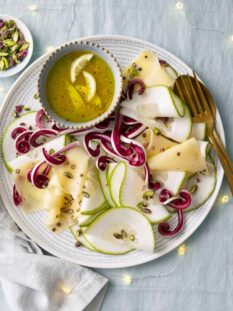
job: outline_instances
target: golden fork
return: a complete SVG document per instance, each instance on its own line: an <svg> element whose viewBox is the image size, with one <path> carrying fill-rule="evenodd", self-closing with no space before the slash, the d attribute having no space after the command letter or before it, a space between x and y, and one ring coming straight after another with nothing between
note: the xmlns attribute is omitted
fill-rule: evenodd
<svg viewBox="0 0 233 311"><path fill-rule="evenodd" d="M187 75L182 75L177 78L174 85L174 91L189 107L191 111L192 117L192 121L195 123L206 123L207 127L206 134L208 138L213 146L225 172L231 191L233 196L233 163L225 148L218 135L214 126L215 120L216 110L216 106L214 102L212 97L207 89L202 83L198 81L195 72L193 72L194 78Z"/></svg>

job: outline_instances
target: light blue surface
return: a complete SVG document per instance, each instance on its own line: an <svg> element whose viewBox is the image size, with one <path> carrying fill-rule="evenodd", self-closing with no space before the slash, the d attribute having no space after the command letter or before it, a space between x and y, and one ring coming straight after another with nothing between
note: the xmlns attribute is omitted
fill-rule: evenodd
<svg viewBox="0 0 233 311"><path fill-rule="evenodd" d="M102 0L52 1L0 0L1 13L12 15L21 18L32 32L35 42L33 61L45 52L48 46L56 46L66 41L76 39L83 36L99 34L118 34L132 36L150 41L165 48L179 57L195 70L211 91L220 111L225 128L228 150L233 158L232 132L233 128L233 90L232 86L233 76L232 64L233 60L233 42L230 37L233 33L233 2L229 0L205 0L199 1L183 0L183 10L176 9L176 1L168 0L143 0L139 1L127 0ZM186 241L187 250L181 262L181 257L175 251L151 263L127 269L109 270L100 269L96 270L110 279L110 284L102 307L102 311L134 311L195 310L229 311L233 310L233 242L232 225L233 221L232 198L228 203L220 204L220 198L224 195L231 195L226 181L224 181L219 198L210 214L194 235ZM1 103L8 90L17 77L0 79L0 101ZM126 272L134 279L130 285L123 283L122 276ZM0 291L0 310L5 311L9 310ZM28 10L28 5L37 5L37 11ZM159 277L149 277L162 273L169 274ZM172 273L168 272L174 267Z"/></svg>

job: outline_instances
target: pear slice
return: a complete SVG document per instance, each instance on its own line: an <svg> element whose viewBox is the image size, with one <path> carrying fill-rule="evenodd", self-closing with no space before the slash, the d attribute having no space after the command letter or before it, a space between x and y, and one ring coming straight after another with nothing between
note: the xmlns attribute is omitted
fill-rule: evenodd
<svg viewBox="0 0 233 311"><path fill-rule="evenodd" d="M108 168L107 166L106 176L108 185L110 185L110 178L113 171L117 164L118 163L109 163Z"/></svg>
<svg viewBox="0 0 233 311"><path fill-rule="evenodd" d="M135 77L143 80L147 87L158 85L173 86L174 80L166 70L164 67L161 67L157 56L152 51L148 50L143 50L123 71L123 75L125 78L124 85L127 85L128 81ZM135 70L134 64L140 69L142 70Z"/></svg>
<svg viewBox="0 0 233 311"><path fill-rule="evenodd" d="M205 158L202 156L199 145L195 138L192 138L167 150L159 154L152 157L148 160L148 165L152 170L167 171L184 171L193 173L205 170L207 170Z"/></svg>
<svg viewBox="0 0 233 311"><path fill-rule="evenodd" d="M7 127L4 132L1 142L1 149L2 153L3 161L7 169L10 173L13 171L13 167L8 163L10 162L16 158L16 152L14 144L14 141L11 136L12 131L17 127L22 126L19 124L24 123L27 127L32 126L33 129L35 129L35 118L37 111L30 111L30 112L23 114L19 117L13 120Z"/></svg>
<svg viewBox="0 0 233 311"><path fill-rule="evenodd" d="M89 166L87 175L87 179L85 183L85 192L86 196L84 195L81 206L81 214L84 215L92 215L104 209L108 204L105 199L102 192L100 184L98 179L97 170L94 161L92 161L90 166Z"/></svg>
<svg viewBox="0 0 233 311"><path fill-rule="evenodd" d="M121 106L135 111L138 115L138 118L143 117L149 118L162 117L184 117L184 104L180 98L169 88L165 86L155 86L146 89L142 95L135 93L132 100L126 100L122 102Z"/></svg>
<svg viewBox="0 0 233 311"><path fill-rule="evenodd" d="M107 178L107 174L106 170L102 171L98 170L98 177L102 192L104 197L106 201L107 202L108 202L111 207L115 207L115 204L111 197L109 188Z"/></svg>
<svg viewBox="0 0 233 311"><path fill-rule="evenodd" d="M190 137L193 137L197 139L198 140L204 140L206 135L206 123L193 123L192 127L192 131L191 132Z"/></svg>
<svg viewBox="0 0 233 311"><path fill-rule="evenodd" d="M155 180L161 183L163 188L167 189L175 196L178 194L181 189L181 188L185 181L188 174L186 172L182 171L151 171L151 173L154 179Z"/></svg>
<svg viewBox="0 0 233 311"><path fill-rule="evenodd" d="M125 162L119 162L114 168L111 174L110 181L109 190L110 188L110 193L111 197L114 202L116 206L121 206L120 198L121 196L122 186L124 182L125 177L127 168Z"/></svg>
<svg viewBox="0 0 233 311"><path fill-rule="evenodd" d="M109 205L106 206L101 210L97 213L89 215L81 215L78 220L78 223L80 227L84 227L88 226L100 215L109 208Z"/></svg>
<svg viewBox="0 0 233 311"><path fill-rule="evenodd" d="M118 206L129 206L137 210L142 211L143 215L148 218L151 223L156 224L171 217L165 206L161 205L155 194L152 199L149 199L147 202L150 213L146 213L146 211L139 207L141 202L144 200L144 193L148 190L145 184L145 179L140 170L127 166L124 162L120 162L114 169L110 179L110 191L114 200Z"/></svg>
<svg viewBox="0 0 233 311"><path fill-rule="evenodd" d="M185 104L184 106L185 112L184 117L169 118L168 123L164 124L162 120L160 121L153 118L139 117L135 110L131 109L130 110L130 106L127 108L123 107L120 109L120 113L125 116L127 116L136 120L146 126L152 129L152 130L157 129L161 132L162 135L175 141L180 142L186 140L190 137L192 126L192 118L189 109Z"/></svg>
<svg viewBox="0 0 233 311"><path fill-rule="evenodd" d="M98 251L102 253L116 255L124 254L136 249L142 250L148 252L154 252L155 248L155 239L152 226L151 225L147 218L138 211L132 208L126 207L114 208L108 210L99 216L87 229L84 233L84 238ZM118 237L122 234L122 238Z"/></svg>
<svg viewBox="0 0 233 311"><path fill-rule="evenodd" d="M188 178L184 187L184 188L190 192L191 192L192 197L192 201L190 205L187 209L184 210L184 212L189 212L194 210L202 206L211 196L215 188L216 184L216 178L217 174L215 165L213 160L211 156L207 154L208 163L207 161L208 171L208 175L200 173L196 174L193 175ZM175 211L173 210L168 207L171 213Z"/></svg>
<svg viewBox="0 0 233 311"><path fill-rule="evenodd" d="M72 234L76 241L80 242L82 246L83 246L92 251L96 251L95 250L85 239L83 235L83 231L82 228L81 228L76 224L74 224L74 225L70 227L70 230Z"/></svg>

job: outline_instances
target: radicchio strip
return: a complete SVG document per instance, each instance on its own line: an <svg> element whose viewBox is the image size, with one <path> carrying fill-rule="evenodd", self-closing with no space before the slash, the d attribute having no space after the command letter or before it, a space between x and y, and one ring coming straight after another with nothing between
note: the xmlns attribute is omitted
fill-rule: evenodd
<svg viewBox="0 0 233 311"><path fill-rule="evenodd" d="M56 155L58 156L51 155L47 152L45 148L42 148L42 150L45 160L51 165L57 165L55 166L63 164L66 160L66 156L64 155Z"/></svg>
<svg viewBox="0 0 233 311"><path fill-rule="evenodd" d="M21 202L22 201L20 196L16 188L16 186L14 183L13 190L13 199L15 206L19 206Z"/></svg>
<svg viewBox="0 0 233 311"><path fill-rule="evenodd" d="M11 135L12 139L14 139L15 140L18 135L26 131L27 130L23 127L17 127L12 131Z"/></svg>
<svg viewBox="0 0 233 311"><path fill-rule="evenodd" d="M57 132L55 130L49 129L40 129L42 130L38 130L33 133L30 138L30 143L33 147L37 147L43 145L42 141L41 143L39 143L37 141L40 136L50 137L48 136L52 135L57 136Z"/></svg>
<svg viewBox="0 0 233 311"><path fill-rule="evenodd" d="M104 171L109 163L114 162L116 162L116 160L111 157L105 156L102 156L98 157L98 158L96 162L96 165L98 169Z"/></svg>
<svg viewBox="0 0 233 311"><path fill-rule="evenodd" d="M183 223L183 211L179 209L177 215L178 213L178 223L174 230L170 231L169 232L170 226L167 222L161 222L158 226L158 230L161 235L168 236L172 236L176 234L181 230Z"/></svg>

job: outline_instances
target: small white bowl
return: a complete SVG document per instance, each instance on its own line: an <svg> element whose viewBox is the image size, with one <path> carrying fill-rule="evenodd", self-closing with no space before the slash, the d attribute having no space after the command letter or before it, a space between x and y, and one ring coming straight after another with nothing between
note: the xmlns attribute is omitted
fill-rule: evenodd
<svg viewBox="0 0 233 311"><path fill-rule="evenodd" d="M7 15L1 14L0 15L0 19L4 20L5 21L14 20L18 28L20 29L24 36L25 40L26 41L30 43L28 50L27 56L18 64L17 64L10 68L6 70L0 71L0 78L3 78L11 76L16 74L25 68L29 62L31 58L33 51L33 39L31 33L27 27L22 21L15 17Z"/></svg>
<svg viewBox="0 0 233 311"><path fill-rule="evenodd" d="M91 42L85 41L73 41L60 46L53 51L48 58L44 64L40 72L38 82L38 94L39 100L41 104L49 118L55 122L58 126L76 129L87 128L95 125L101 122L111 114L115 109L119 101L121 95L123 83L120 67L115 57L108 50L101 46L97 44ZM110 67L112 71L114 78L115 82L115 86L114 95L111 103L105 112L96 118L85 122L79 122L75 123L70 121L65 120L59 116L54 113L49 104L46 95L46 82L48 74L53 65L57 61L66 54L75 51L87 51L92 52L103 58Z"/></svg>

